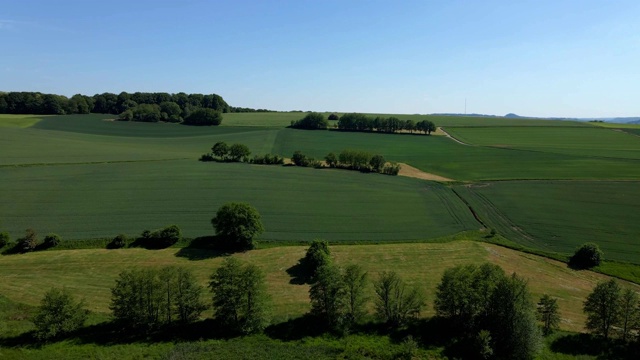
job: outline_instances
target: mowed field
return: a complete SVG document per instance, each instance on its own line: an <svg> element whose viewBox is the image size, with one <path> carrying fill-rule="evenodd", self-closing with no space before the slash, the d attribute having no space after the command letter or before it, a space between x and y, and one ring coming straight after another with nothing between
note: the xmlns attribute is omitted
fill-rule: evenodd
<svg viewBox="0 0 640 360"><path fill-rule="evenodd" d="M9 230L14 239L31 226L41 234L56 232L68 239L111 237L119 233L134 234L174 223L180 226L188 237L211 235L210 220L218 206L227 201L246 201L257 207L264 219L266 230L262 240L308 241L317 237L337 241L375 242L428 240L482 227L463 201L467 201L489 227L493 227L510 240L532 248L569 254L577 244L590 240L599 243L609 259L637 262L640 214L629 210L638 199L640 137L586 123L562 121L440 116L427 117L470 145L460 144L444 136L310 131L283 128L292 121L303 117L304 113L244 113L224 115L224 126L205 128L168 124L152 124L109 121L113 116L99 115L47 117L39 122L32 117L0 116L0 198L0 229ZM256 154L275 153L289 158L296 149L317 158L346 149L359 149L381 154L390 161L404 162L422 170L474 186L470 188L455 188L461 200L448 185L412 179L344 171L197 162L197 158L218 141L245 143ZM425 119L419 115L397 115L401 118Z"/></svg>
<svg viewBox="0 0 640 360"><path fill-rule="evenodd" d="M534 299L546 293L558 298L563 329L575 331L583 330L585 318L581 311L582 303L595 284L607 277L595 273L570 270L562 263L488 244L464 241L442 244L399 244L332 246L331 250L337 265L360 264L368 273L370 280L375 280L380 272L394 270L410 284L419 286L426 295L427 307L422 316L433 315L433 302L436 287L445 269L460 264L479 264L486 261L498 264L508 273L515 272L527 279ZM89 310L101 313L109 313L110 291L120 271L134 267L157 267L171 265L185 266L192 270L201 284L206 287L210 276L221 263L224 258L214 256L202 258L202 249L198 255L200 260L190 260L186 249L145 250L138 249L105 250L89 249L33 253L20 256L3 257L0 263L0 269L5 280L0 283L0 293L15 302L36 305L45 292L53 286L67 288L72 294L85 299ZM309 311L308 285L296 285L287 271L305 254L306 246L289 246L254 251L233 255L244 261L258 265L265 273L270 295L273 299L273 317L276 322L297 317ZM373 297L373 287L370 283L366 291ZM639 290L637 285L622 283L628 287ZM209 302L209 295L206 291L203 296Z"/></svg>

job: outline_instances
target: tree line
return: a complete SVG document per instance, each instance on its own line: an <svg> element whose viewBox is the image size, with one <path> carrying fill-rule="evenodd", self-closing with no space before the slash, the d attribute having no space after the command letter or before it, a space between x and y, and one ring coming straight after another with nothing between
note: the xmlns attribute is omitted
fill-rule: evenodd
<svg viewBox="0 0 640 360"><path fill-rule="evenodd" d="M216 94L187 94L183 92L173 94L162 92L139 92L131 93L123 92L119 94L109 93L96 94L92 96L77 94L68 99L65 95L45 94L38 92L0 92L0 113L15 114L27 114L52 115L101 113L118 115L141 104L154 105L173 103L179 108L182 114L189 113L198 108L206 108L216 110L224 113L231 112L235 109L227 104L222 97ZM245 111L250 109L244 108L238 108Z"/></svg>
<svg viewBox="0 0 640 360"><path fill-rule="evenodd" d="M378 154L373 154L366 151L358 150L345 149L337 155L333 152L326 155L324 159L324 163L306 155L299 151L295 151L292 157L292 161L296 166L322 168L327 166L331 168L338 168L358 171L363 172L372 172L396 176L400 170L400 165L392 162L388 163L382 155Z"/></svg>
<svg viewBox="0 0 640 360"><path fill-rule="evenodd" d="M341 130L348 131L371 132L393 133L401 131L408 131L409 133L420 132L427 134L436 131L436 127L434 123L428 120L423 120L416 122L413 120L401 120L396 117L384 117L378 116L374 117L370 117L364 114L354 113L345 114L341 117L331 113L326 119L323 114L319 113L311 112L301 119L290 123L292 128L312 130L319 130L328 129L330 126L329 120L338 121L334 126Z"/></svg>

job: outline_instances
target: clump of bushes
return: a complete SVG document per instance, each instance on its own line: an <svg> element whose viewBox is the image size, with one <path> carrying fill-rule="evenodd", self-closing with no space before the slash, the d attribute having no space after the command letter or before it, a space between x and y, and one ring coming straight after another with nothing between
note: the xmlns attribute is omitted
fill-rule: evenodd
<svg viewBox="0 0 640 360"><path fill-rule="evenodd" d="M237 143L229 146L224 142L218 142L211 148L212 152L210 153L204 154L200 157L199 161L207 161L230 162L249 162L249 155L252 153L246 145Z"/></svg>
<svg viewBox="0 0 640 360"><path fill-rule="evenodd" d="M579 269L586 269L594 267L600 265L603 258L603 252L599 248L597 244L590 242L582 245L576 250L573 256L569 259L569 264L572 268Z"/></svg>
<svg viewBox="0 0 640 360"><path fill-rule="evenodd" d="M117 249L125 247L127 243L127 236L124 234L120 234L115 237L112 240L108 245L109 250L110 249Z"/></svg>
<svg viewBox="0 0 640 360"><path fill-rule="evenodd" d="M44 239L43 246L46 248L51 248L55 247L59 245L62 239L60 236L54 233L49 233L51 234L46 235Z"/></svg>
<svg viewBox="0 0 640 360"><path fill-rule="evenodd" d="M255 155L253 158L250 162L254 164L269 165L280 165L284 164L284 158L280 156L276 155L268 154L263 155L265 156L261 156Z"/></svg>
<svg viewBox="0 0 640 360"><path fill-rule="evenodd" d="M310 112L302 119L295 121L290 122L292 128L312 130L327 129L329 124L322 114L314 112Z"/></svg>
<svg viewBox="0 0 640 360"><path fill-rule="evenodd" d="M400 165L396 163L387 163L385 159L382 155L369 153L365 151L357 150L343 150L340 154L330 153L325 156L325 164L319 161L305 155L300 151L295 151L292 157L292 162L297 166L322 168L327 166L331 168L338 168L361 171L362 172L374 172L389 175L397 175L400 169Z"/></svg>
<svg viewBox="0 0 640 360"><path fill-rule="evenodd" d="M171 225L161 229L159 229L152 232L148 230L143 231L140 238L142 245L148 248L156 249L160 249L169 247L173 245L182 239L181 230L177 225Z"/></svg>
<svg viewBox="0 0 640 360"><path fill-rule="evenodd" d="M19 239L17 245L16 244L17 249L16 250L23 253L34 251L38 246L39 243L37 237L37 233L31 228L26 230L25 236Z"/></svg>
<svg viewBox="0 0 640 360"><path fill-rule="evenodd" d="M0 248L2 248L10 244L11 243L11 239L9 233L7 232L1 232L0 235Z"/></svg>

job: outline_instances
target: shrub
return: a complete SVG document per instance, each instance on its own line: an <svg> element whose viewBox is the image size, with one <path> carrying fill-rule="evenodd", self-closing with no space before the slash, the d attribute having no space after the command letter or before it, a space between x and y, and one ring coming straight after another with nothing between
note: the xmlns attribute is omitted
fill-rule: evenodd
<svg viewBox="0 0 640 360"><path fill-rule="evenodd" d="M392 163L384 166L383 170L382 168L382 173L388 175L390 175L397 176L400 170L400 165L396 163Z"/></svg>
<svg viewBox="0 0 640 360"><path fill-rule="evenodd" d="M369 162L369 164L374 172L381 172L383 169L386 163L386 161L382 155L376 155L372 156Z"/></svg>
<svg viewBox="0 0 640 360"><path fill-rule="evenodd" d="M56 246L59 245L62 239L59 235L52 233L45 236L44 241L44 247L47 248L51 248Z"/></svg>
<svg viewBox="0 0 640 360"><path fill-rule="evenodd" d="M338 163L338 159L336 155L334 153L330 153L325 156L325 161L328 166L332 168L334 168L336 167Z"/></svg>
<svg viewBox="0 0 640 360"><path fill-rule="evenodd" d="M292 121L291 127L301 129L307 129L311 130L322 129L326 129L328 126L328 122L322 114L313 112L307 114L304 118L297 121Z"/></svg>
<svg viewBox="0 0 640 360"><path fill-rule="evenodd" d="M2 248L10 244L11 243L11 239L9 233L7 232L1 232L0 235L0 248Z"/></svg>
<svg viewBox="0 0 640 360"><path fill-rule="evenodd" d="M251 152L247 146L243 144L234 144L229 147L229 151L228 156L231 161L235 162L248 161L248 158L251 153Z"/></svg>
<svg viewBox="0 0 640 360"><path fill-rule="evenodd" d="M328 120L336 121L339 120L339 116L335 114L334 115L333 113L328 116Z"/></svg>
<svg viewBox="0 0 640 360"><path fill-rule="evenodd" d="M260 156L256 155L254 157L251 161L251 163L255 164L270 165L279 165L284 164L284 158L277 155L265 154L264 156Z"/></svg>
<svg viewBox="0 0 640 360"><path fill-rule="evenodd" d="M585 243L579 247L569 261L569 265L574 268L581 269L585 269L600 265L603 257L603 252L599 248L597 244L593 243Z"/></svg>
<svg viewBox="0 0 640 360"><path fill-rule="evenodd" d="M212 154L202 154L200 158L199 157L199 161L206 162L215 161L215 159Z"/></svg>
<svg viewBox="0 0 640 360"><path fill-rule="evenodd" d="M172 246L182 238L180 228L176 225L170 225L165 228L157 230L150 234L148 246L155 248L164 248Z"/></svg>
<svg viewBox="0 0 640 360"><path fill-rule="evenodd" d="M125 247L127 242L127 236L124 234L119 234L108 244L108 248L113 249L117 249Z"/></svg>
<svg viewBox="0 0 640 360"><path fill-rule="evenodd" d="M206 126L216 126L221 124L222 120L222 114L218 111L212 109L206 108L199 108L190 114L184 119L183 124L187 125Z"/></svg>
<svg viewBox="0 0 640 360"><path fill-rule="evenodd" d="M38 247L37 233L32 229L27 229L24 237L18 240L17 250L23 253L33 251Z"/></svg>

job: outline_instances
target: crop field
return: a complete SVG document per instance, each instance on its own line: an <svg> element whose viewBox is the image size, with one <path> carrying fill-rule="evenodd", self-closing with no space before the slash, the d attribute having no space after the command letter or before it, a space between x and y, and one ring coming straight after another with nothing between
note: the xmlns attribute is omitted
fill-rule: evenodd
<svg viewBox="0 0 640 360"><path fill-rule="evenodd" d="M418 285L425 292L428 306L422 316L433 315L432 305L436 287L445 269L460 264L479 263L489 261L500 265L508 273L515 272L528 279L534 299L545 292L559 299L563 329L578 331L583 329L584 317L581 311L581 303L596 283L607 277L595 273L571 271L562 263L488 244L461 241L441 244L402 244L331 246L332 253L338 266L355 263L362 265L372 280L382 271L395 270L410 284ZM110 289L120 271L136 266L155 267L171 265L188 266L203 286L207 284L209 277L223 259L215 256L198 260L189 260L188 249L175 249L155 250L132 249L110 250L90 249L35 253L17 256L5 256L0 263L0 270L7 281L0 282L0 293L12 301L29 305L37 305L44 292L53 286L63 286L76 296L85 298L89 310L100 313L109 313ZM300 316L309 310L308 285L293 284L286 270L295 265L305 252L306 246L290 246L255 251L232 255L257 265L265 272L269 291L274 301L273 315L276 321ZM373 296L373 288L371 284L367 290ZM635 288L640 290L638 286L626 284Z"/></svg>
<svg viewBox="0 0 640 360"><path fill-rule="evenodd" d="M407 163L426 172L461 181L520 179L640 179L640 167L637 160L631 159L602 158L549 152L532 151L462 145L442 136L433 136L402 134L358 133L334 131L309 131L290 129L279 130L273 152L286 155L298 150L313 157L322 158L330 152L339 152L345 148L366 150L375 153L380 153L388 160ZM537 131L539 128L520 128L524 131ZM632 153L640 151L640 141L637 141L637 150L629 151ZM474 128L467 131L485 130ZM622 137L632 137L621 133ZM579 145L586 148L587 144Z"/></svg>
<svg viewBox="0 0 640 360"><path fill-rule="evenodd" d="M47 117L37 122L31 117L3 115L0 136L0 196L0 227L16 238L31 226L42 235L53 231L68 239L111 237L119 233L138 234L143 230L177 223L188 237L210 235L213 230L209 222L218 206L226 201L247 201L257 207L264 217L267 232L262 236L264 240L306 241L317 238L349 242L427 240L481 227L462 200L444 186L415 179L340 171L196 162L217 141L246 143L254 154L276 153L289 158L296 149L316 158L348 148L367 150L384 155L388 160L407 163L424 171L461 181L567 179L582 180L574 182L517 181L513 182L491 182L489 187L457 188L458 193L490 224L512 241L538 249L568 253L581 241L597 241L611 259L634 261L639 253L634 241L640 233L626 199L637 200L636 182L614 182L610 180L640 180L639 152L639 137L582 123L538 120L534 123L569 124L577 126L469 127L446 128L456 136L462 134L482 146L464 146L442 136L314 131L252 126L190 127L182 125L105 121L106 115ZM530 120L488 118L489 123ZM490 147L498 141L507 142L512 148ZM482 119L447 117L461 123ZM491 203L479 202L479 194ZM229 115L258 116L266 113ZM565 216L554 215L557 207ZM588 202L596 196L602 200ZM581 181L598 180L606 183Z"/></svg>
<svg viewBox="0 0 640 360"><path fill-rule="evenodd" d="M604 128L557 128L547 127L533 128L511 127L485 128L452 128L446 130L454 137L466 143L483 146L536 151L548 153L573 155L588 157L617 158L640 160L640 137L630 135L621 131Z"/></svg>
<svg viewBox="0 0 640 360"><path fill-rule="evenodd" d="M20 236L26 228L32 227L41 233L54 232L68 239L78 239L114 236L120 233L134 234L175 223L182 228L186 236L205 236L213 233L210 221L218 207L228 201L245 201L256 207L262 215L267 232L261 237L266 240L293 240L308 241L318 237L333 240L366 241L424 239L438 237L479 227L472 216L450 190L440 185L430 185L415 179L342 171L306 169L291 167L236 164L200 163L193 158L187 160L134 162L0 168L3 175L0 180L3 201L0 205L1 226L10 231L14 238Z"/></svg>
<svg viewBox="0 0 640 360"><path fill-rule="evenodd" d="M588 241L596 242L604 250L606 258L620 260L640 264L640 214L636 211L640 200L639 182L539 181L507 181L467 186L457 186L456 190L466 199L488 225L515 242L533 248L570 255L581 244Z"/></svg>

